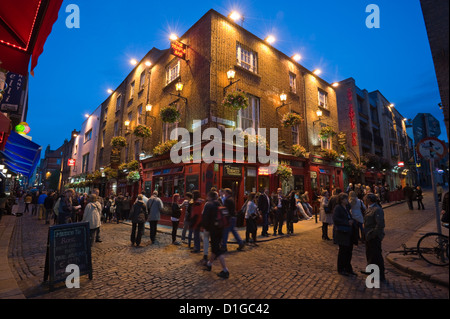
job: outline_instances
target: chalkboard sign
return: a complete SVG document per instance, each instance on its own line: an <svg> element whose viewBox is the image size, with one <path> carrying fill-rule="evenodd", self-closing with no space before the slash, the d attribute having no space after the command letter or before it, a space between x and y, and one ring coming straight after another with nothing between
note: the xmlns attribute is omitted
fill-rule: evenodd
<svg viewBox="0 0 450 319"><path fill-rule="evenodd" d="M69 273L66 273L66 267L71 264L78 266L80 276L88 274L90 279L92 279L92 272L91 249L89 223L86 222L82 223L74 223L58 225L49 227L46 260L44 274L44 281L49 280L50 288L52 288L54 283L65 281Z"/></svg>

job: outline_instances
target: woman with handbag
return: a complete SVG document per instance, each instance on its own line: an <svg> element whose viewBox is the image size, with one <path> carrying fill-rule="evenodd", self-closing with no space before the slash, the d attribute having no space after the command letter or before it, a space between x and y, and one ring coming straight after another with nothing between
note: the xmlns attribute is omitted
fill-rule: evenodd
<svg viewBox="0 0 450 319"><path fill-rule="evenodd" d="M351 263L354 240L353 231L353 225L354 221L349 210L347 208L349 202L347 193L340 193L338 196L338 201L333 213L333 220L336 230L335 240L339 246L339 250L337 262L337 269L339 274L347 276L356 274L353 270Z"/></svg>
<svg viewBox="0 0 450 319"><path fill-rule="evenodd" d="M331 240L328 235L328 227L329 225L333 225L333 222L332 213L328 207L329 201L329 192L325 190L324 192L323 190L320 200L319 216L319 220L322 221L322 239L325 240Z"/></svg>

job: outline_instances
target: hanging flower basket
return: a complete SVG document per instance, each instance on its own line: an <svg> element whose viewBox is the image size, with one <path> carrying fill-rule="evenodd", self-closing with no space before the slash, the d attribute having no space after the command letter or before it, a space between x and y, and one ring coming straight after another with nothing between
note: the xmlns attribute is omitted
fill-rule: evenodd
<svg viewBox="0 0 450 319"><path fill-rule="evenodd" d="M148 138L149 137L152 135L152 130L150 127L143 125L137 125L134 130L133 133L136 137Z"/></svg>
<svg viewBox="0 0 450 319"><path fill-rule="evenodd" d="M168 152L170 152L171 148L179 141L176 140L170 140L163 143L159 143L153 150L153 155L155 156L159 156L164 154Z"/></svg>
<svg viewBox="0 0 450 319"><path fill-rule="evenodd" d="M137 171L132 171L128 174L127 179L128 183L130 183L131 184L136 182L140 180L140 173Z"/></svg>
<svg viewBox="0 0 450 319"><path fill-rule="evenodd" d="M161 109L160 114L162 121L168 123L175 123L179 121L181 116L180 112L178 111L176 107L172 106L168 106Z"/></svg>
<svg viewBox="0 0 450 319"><path fill-rule="evenodd" d="M227 95L224 99L222 105L228 108L231 108L235 110L237 110L246 109L249 105L249 101L247 95L241 92L237 91L227 94Z"/></svg>
<svg viewBox="0 0 450 319"><path fill-rule="evenodd" d="M115 137L114 136L111 140L111 146L118 148L122 148L126 146L127 144L125 137L119 136Z"/></svg>
<svg viewBox="0 0 450 319"><path fill-rule="evenodd" d="M322 157L326 159L326 160L335 161L339 158L339 154L335 151L333 150L326 149L322 150Z"/></svg>
<svg viewBox="0 0 450 319"><path fill-rule="evenodd" d="M292 154L297 157L307 157L307 152L306 148L301 145L297 144L296 144L292 146Z"/></svg>
<svg viewBox="0 0 450 319"><path fill-rule="evenodd" d="M319 133L319 137L323 140L327 140L327 139L336 135L336 132L329 126L325 126L327 127L322 128Z"/></svg>
<svg viewBox="0 0 450 319"><path fill-rule="evenodd" d="M276 174L277 175L282 179L285 181L286 181L293 176L292 169L285 165L282 164L278 166Z"/></svg>
<svg viewBox="0 0 450 319"><path fill-rule="evenodd" d="M300 115L296 113L292 112L287 112L283 117L281 121L283 126L286 127L290 127L298 125L302 123L303 119L304 118Z"/></svg>

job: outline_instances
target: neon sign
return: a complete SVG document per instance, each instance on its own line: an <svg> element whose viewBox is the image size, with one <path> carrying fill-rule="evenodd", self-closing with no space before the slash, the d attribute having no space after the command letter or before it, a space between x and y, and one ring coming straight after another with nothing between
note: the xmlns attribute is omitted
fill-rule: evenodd
<svg viewBox="0 0 450 319"><path fill-rule="evenodd" d="M187 46L187 45L182 43L178 41L171 41L170 52L171 54L176 56L184 60L186 60Z"/></svg>

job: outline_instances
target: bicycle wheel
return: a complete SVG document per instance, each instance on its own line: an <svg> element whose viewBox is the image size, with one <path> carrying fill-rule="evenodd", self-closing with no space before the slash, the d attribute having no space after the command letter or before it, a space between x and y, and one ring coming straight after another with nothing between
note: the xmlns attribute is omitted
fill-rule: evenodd
<svg viewBox="0 0 450 319"><path fill-rule="evenodd" d="M420 257L427 262L433 265L440 266L445 266L449 265L449 256L448 237L444 235L437 233L429 233L420 238L417 245L417 250Z"/></svg>

